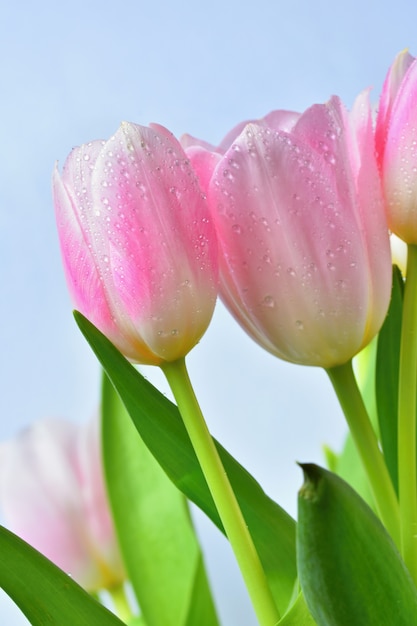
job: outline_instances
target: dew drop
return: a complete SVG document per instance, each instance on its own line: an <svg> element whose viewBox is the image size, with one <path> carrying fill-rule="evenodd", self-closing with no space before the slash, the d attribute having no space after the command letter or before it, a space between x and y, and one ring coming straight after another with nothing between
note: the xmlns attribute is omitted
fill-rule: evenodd
<svg viewBox="0 0 417 626"><path fill-rule="evenodd" d="M295 323L298 330L302 330L304 329L304 325L302 321L301 320L297 320Z"/></svg>
<svg viewBox="0 0 417 626"><path fill-rule="evenodd" d="M264 306L268 308L274 308L275 306L275 301L273 297L269 295L268 295L266 296L265 296L262 303L263 305Z"/></svg>
<svg viewBox="0 0 417 626"><path fill-rule="evenodd" d="M237 234L240 234L241 232L241 228L239 224L234 224L232 227L232 231Z"/></svg>

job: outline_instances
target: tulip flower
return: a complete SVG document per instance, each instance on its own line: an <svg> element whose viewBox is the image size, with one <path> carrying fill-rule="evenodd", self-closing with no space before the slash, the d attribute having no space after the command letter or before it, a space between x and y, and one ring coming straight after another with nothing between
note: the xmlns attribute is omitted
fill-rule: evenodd
<svg viewBox="0 0 417 626"><path fill-rule="evenodd" d="M398 485L401 519L401 549L404 560L415 582L417 581L417 542L415 530L417 525L417 481L415 472L417 452L416 447L416 404L417 336L416 332L417 306L416 292L417 288L417 61L406 50L397 56L388 72L381 95L376 127L376 147L387 209L390 229L407 244L406 278L403 301L399 366L398 419Z"/></svg>
<svg viewBox="0 0 417 626"><path fill-rule="evenodd" d="M398 54L386 77L380 100L376 128L376 146L386 202L390 229L408 244L417 244L417 62L406 50Z"/></svg>
<svg viewBox="0 0 417 626"><path fill-rule="evenodd" d="M87 317L133 362L158 365L184 357L199 340L209 324L217 296L217 247L214 227L196 175L179 143L167 130L159 126L147 128L124 122L114 136L106 142L96 141L74 149L68 158L61 176L56 167L53 178L53 190L61 247L68 284L76 307Z"/></svg>
<svg viewBox="0 0 417 626"><path fill-rule="evenodd" d="M391 279L391 262L388 230L374 149L374 139L368 95L364 92L358 98L351 112L347 112L338 98L334 97L326 104L313 106L302 115L280 111L229 133L229 146L223 142L219 148L210 151L205 144L187 139L187 152L206 191L216 226L221 254L221 296L227 307L252 338L274 355L291 362L330 368L347 362L369 342L378 331L385 317L390 297Z"/></svg>
<svg viewBox="0 0 417 626"><path fill-rule="evenodd" d="M106 495L100 453L97 420L82 426L73 422L55 419L44 419L34 423L16 439L0 444L0 507L10 529L42 553L71 576L90 593L106 588L110 589L121 584L125 578Z"/></svg>

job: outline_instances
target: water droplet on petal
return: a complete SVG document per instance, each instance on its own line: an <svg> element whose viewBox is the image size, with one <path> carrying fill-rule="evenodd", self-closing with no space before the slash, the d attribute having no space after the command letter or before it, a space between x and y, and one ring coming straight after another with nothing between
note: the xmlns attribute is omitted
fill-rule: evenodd
<svg viewBox="0 0 417 626"><path fill-rule="evenodd" d="M226 168L223 172L223 176L228 179L232 181L234 180L234 177L231 171L227 169Z"/></svg>
<svg viewBox="0 0 417 626"><path fill-rule="evenodd" d="M263 305L264 306L268 308L274 308L275 306L275 301L273 297L269 295L268 295L266 296L265 296L262 303Z"/></svg>

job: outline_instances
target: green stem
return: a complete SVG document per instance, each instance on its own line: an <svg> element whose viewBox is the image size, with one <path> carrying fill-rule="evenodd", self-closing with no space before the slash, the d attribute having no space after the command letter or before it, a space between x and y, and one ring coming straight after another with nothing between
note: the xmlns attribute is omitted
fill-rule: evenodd
<svg viewBox="0 0 417 626"><path fill-rule="evenodd" d="M416 395L417 371L417 245L408 245L407 269L403 307L400 355L398 411L398 459L399 491L401 522L401 549L404 560L415 582L417 583L417 500L416 455Z"/></svg>
<svg viewBox="0 0 417 626"><path fill-rule="evenodd" d="M379 515L382 521L398 547L400 540L400 523L398 502L392 482L364 403L355 379L351 360L346 364L328 369L327 372L337 395L359 454L368 477Z"/></svg>
<svg viewBox="0 0 417 626"><path fill-rule="evenodd" d="M278 622L280 617L274 601L263 569L238 503L225 471L214 443L206 424L197 400L190 382L184 358L174 362L164 363L161 367L166 377L174 395L180 412L211 493L244 579L257 616L261 626L275 626Z"/></svg>
<svg viewBox="0 0 417 626"><path fill-rule="evenodd" d="M133 617L132 611L127 597L125 588L123 584L107 589L112 599L116 614L124 623L128 623Z"/></svg>

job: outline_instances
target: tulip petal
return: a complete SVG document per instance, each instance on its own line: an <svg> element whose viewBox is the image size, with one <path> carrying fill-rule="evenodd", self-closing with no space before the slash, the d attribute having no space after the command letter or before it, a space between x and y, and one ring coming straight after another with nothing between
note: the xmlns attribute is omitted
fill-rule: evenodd
<svg viewBox="0 0 417 626"><path fill-rule="evenodd" d="M385 318L390 300L392 280L388 270L392 266L390 241L387 235L387 220L373 142L374 135L372 117L369 101L369 94L366 90L357 97L350 113L351 135L355 139L359 166L357 171L352 173L356 179L358 227L364 251L366 255L366 264L362 267L363 275L363 281L367 283L368 297L368 319L364 335L363 347L365 346L379 330Z"/></svg>
<svg viewBox="0 0 417 626"><path fill-rule="evenodd" d="M390 227L397 235L408 243L417 243L417 63L413 62L406 71L396 93L395 98L391 104L391 110L386 113L389 117L389 122L385 121L385 143L382 163L384 188L387 201Z"/></svg>
<svg viewBox="0 0 417 626"><path fill-rule="evenodd" d="M185 350L194 345L204 331L214 306L216 285L212 278L216 262L215 255L210 243L214 237L214 232L196 176L178 142L168 133L163 134L152 129L125 123L105 145L98 158L92 181L92 192L95 206L100 207L99 214L89 215L101 236L95 243L96 263L111 294L114 315L120 326L131 326L133 336L136 327L140 327L140 336L151 352L161 359L170 359L172 350L183 344Z"/></svg>
<svg viewBox="0 0 417 626"><path fill-rule="evenodd" d="M393 101L394 101L403 79L414 59L407 50L403 50L397 56L388 73L384 83L379 103L377 122L375 132L375 139L377 152L381 158L383 157L387 136L387 132L390 122Z"/></svg>
<svg viewBox="0 0 417 626"><path fill-rule="evenodd" d="M259 123L268 127L275 130L279 130L287 132L291 132L300 117L300 114L296 112L284 110L276 110L271 112L259 121Z"/></svg>
<svg viewBox="0 0 417 626"><path fill-rule="evenodd" d="M186 153L199 180L200 186L204 193L206 194L210 183L211 178L217 164L221 160L221 155L217 152L211 152L199 146L193 146L186 149Z"/></svg>

